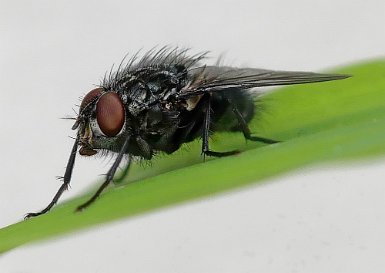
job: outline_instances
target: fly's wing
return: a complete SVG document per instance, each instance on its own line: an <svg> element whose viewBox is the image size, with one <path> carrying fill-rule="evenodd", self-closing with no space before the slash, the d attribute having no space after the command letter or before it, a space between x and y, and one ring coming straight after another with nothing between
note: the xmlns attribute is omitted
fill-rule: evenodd
<svg viewBox="0 0 385 273"><path fill-rule="evenodd" d="M233 88L244 89L249 89L257 87L286 85L319 82L343 79L351 76L348 75L330 74L324 74L308 72L284 71L277 71L249 68L238 68L226 67L209 66L205 67L197 68L190 71L191 81L189 85L181 92L181 97L189 97L199 95L208 92L218 92Z"/></svg>

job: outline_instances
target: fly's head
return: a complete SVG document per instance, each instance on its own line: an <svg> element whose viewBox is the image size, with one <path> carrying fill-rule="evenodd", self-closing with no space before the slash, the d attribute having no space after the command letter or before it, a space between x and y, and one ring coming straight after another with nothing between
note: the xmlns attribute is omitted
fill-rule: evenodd
<svg viewBox="0 0 385 273"><path fill-rule="evenodd" d="M80 147L79 154L85 156L91 156L96 154L98 149L111 149L118 141L119 137L124 133L125 129L126 118L124 105L119 95L115 92L107 91L102 88L97 88L90 91L83 99L80 106L79 114L75 123L72 128L73 130L78 129L79 141Z"/></svg>

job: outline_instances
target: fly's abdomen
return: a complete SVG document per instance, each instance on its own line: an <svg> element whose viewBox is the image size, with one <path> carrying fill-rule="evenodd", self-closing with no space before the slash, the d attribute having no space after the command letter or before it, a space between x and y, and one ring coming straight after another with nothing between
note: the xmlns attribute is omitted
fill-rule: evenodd
<svg viewBox="0 0 385 273"><path fill-rule="evenodd" d="M218 131L241 131L238 121L233 111L233 105L237 108L247 123L254 117L255 111L255 106L253 97L245 91L237 88L233 88L225 91L212 94L211 103L212 114L213 130Z"/></svg>
<svg viewBox="0 0 385 273"><path fill-rule="evenodd" d="M233 111L233 107L236 107L247 123L254 117L254 101L250 94L240 89L234 88L226 91L210 94L210 104L211 108L210 115L210 127L212 132L219 131L242 131L237 118ZM179 119L180 117L178 129L173 132L171 144L173 142L175 150L182 144L201 137L204 129L204 120L207 102L205 101L208 97L202 97L196 105L193 110L189 111L185 110L180 112Z"/></svg>

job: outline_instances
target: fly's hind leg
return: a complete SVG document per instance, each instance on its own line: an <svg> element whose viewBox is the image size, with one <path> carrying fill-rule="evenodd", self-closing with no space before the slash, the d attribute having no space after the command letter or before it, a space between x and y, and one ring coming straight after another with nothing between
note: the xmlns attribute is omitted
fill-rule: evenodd
<svg viewBox="0 0 385 273"><path fill-rule="evenodd" d="M264 143L269 144L279 143L281 141L278 141L270 139L257 136L251 135L251 132L244 118L236 106L229 100L230 105L232 106L232 110L236 117L237 117L239 125L240 126L245 138L248 140L260 142Z"/></svg>
<svg viewBox="0 0 385 273"><path fill-rule="evenodd" d="M240 153L238 152L240 151L236 150L225 152L221 152L211 151L209 148L209 135L210 131L211 115L211 96L208 94L206 94L203 99L205 100L205 110L202 133L202 154L205 156L210 156L221 157L233 155Z"/></svg>

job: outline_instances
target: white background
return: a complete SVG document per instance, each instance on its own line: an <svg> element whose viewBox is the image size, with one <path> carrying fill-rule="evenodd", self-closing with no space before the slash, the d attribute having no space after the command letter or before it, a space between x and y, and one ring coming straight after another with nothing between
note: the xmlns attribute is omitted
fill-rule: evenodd
<svg viewBox="0 0 385 273"><path fill-rule="evenodd" d="M58 118L72 114L80 96L93 88L113 63L118 63L126 53L165 44L192 47L195 52L209 50L214 58L225 52L228 64L285 70L319 70L385 55L385 4L384 0L262 1L69 1L0 1L0 6L0 184L0 227L19 221L26 212L42 208L51 199L59 184L54 177L62 174L72 145L70 128L72 123ZM334 272L385 272L384 160L335 168L326 166L302 170L269 183L176 207L35 245L23 246L0 257L0 272L57 272ZM80 192L109 167L108 161L83 159L77 162L71 190L65 194L65 199Z"/></svg>

